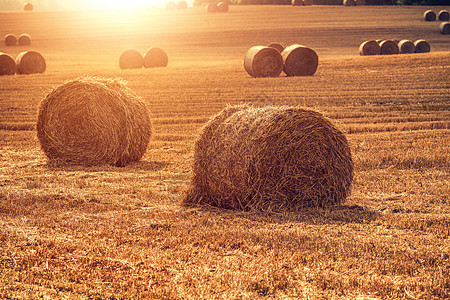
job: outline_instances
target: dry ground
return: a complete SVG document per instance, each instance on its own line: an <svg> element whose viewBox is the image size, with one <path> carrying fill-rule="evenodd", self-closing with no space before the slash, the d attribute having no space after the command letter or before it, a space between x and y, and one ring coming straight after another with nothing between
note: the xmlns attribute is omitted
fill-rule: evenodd
<svg viewBox="0 0 450 300"><path fill-rule="evenodd" d="M0 298L13 299L115 299L136 298L175 299L340 298L355 299L442 299L450 297L450 204L449 200L450 138L450 39L438 32L438 22L422 22L422 13L428 7L233 7L228 14L208 14L201 8L183 11L149 10L129 11L0 13L0 35L28 33L33 37L32 47L0 47L0 51L15 55L25 49L39 50L48 63L46 74L0 77ZM229 211L210 208L184 208L180 206L183 193L189 183L195 137L205 122L228 104L239 103L301 105L321 111L346 132L352 149L356 171L352 194L344 206L327 209L310 209L298 214L274 214ZM39 147L34 128L38 103L55 86L83 74L126 79L133 90L144 98L152 112L155 134L141 162L125 167L51 167ZM250 46L272 42L299 43L315 48L320 58L319 69L313 77L253 79L246 74L242 65L243 55ZM358 57L358 46L365 39L391 38L428 39L433 53L379 57ZM169 67L161 69L119 70L118 58L123 49L134 48L142 52L153 46L163 47L169 55Z"/></svg>

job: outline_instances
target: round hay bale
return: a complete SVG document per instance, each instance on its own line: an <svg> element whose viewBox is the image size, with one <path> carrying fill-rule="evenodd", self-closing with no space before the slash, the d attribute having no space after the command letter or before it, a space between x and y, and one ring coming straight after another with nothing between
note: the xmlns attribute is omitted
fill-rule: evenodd
<svg viewBox="0 0 450 300"><path fill-rule="evenodd" d="M438 20L441 21L448 21L450 20L450 16L449 12L445 10L441 10L440 12L439 10L438 16Z"/></svg>
<svg viewBox="0 0 450 300"><path fill-rule="evenodd" d="M431 48L430 44L425 40L421 39L420 40L416 40L414 43L415 47L415 53L426 53L430 52Z"/></svg>
<svg viewBox="0 0 450 300"><path fill-rule="evenodd" d="M210 2L207 6L207 11L210 13L218 12L218 7L216 2Z"/></svg>
<svg viewBox="0 0 450 300"><path fill-rule="evenodd" d="M24 11L32 11L34 8L32 4L30 3L25 3L24 6Z"/></svg>
<svg viewBox="0 0 450 300"><path fill-rule="evenodd" d="M151 135L152 127L148 110L142 99L130 90L124 81L91 77L81 77L56 87L40 102L37 124L37 135L42 149L48 158L50 163L65 164L75 164L88 166L108 164L115 166L124 166L133 162L139 161L145 152Z"/></svg>
<svg viewBox="0 0 450 300"><path fill-rule="evenodd" d="M144 65L144 60L141 53L136 50L132 49L128 49L122 53L119 59L119 67L122 69L138 69L143 67Z"/></svg>
<svg viewBox="0 0 450 300"><path fill-rule="evenodd" d="M356 5L356 0L344 0L343 3L344 6L356 6L357 4Z"/></svg>
<svg viewBox="0 0 450 300"><path fill-rule="evenodd" d="M205 204L230 209L270 211L298 211L305 207L324 207L341 204L349 194L353 177L353 165L349 146L344 134L334 127L330 121L318 112L295 107L266 106L257 108L244 105L228 107L214 117L203 127L201 135L195 144L193 173L191 187L183 201L184 205L197 204Z"/></svg>
<svg viewBox="0 0 450 300"><path fill-rule="evenodd" d="M318 56L314 50L310 48L301 45L295 44L289 46L285 48L281 54L283 58L284 65L283 70L287 76L312 76L316 72L318 65Z"/></svg>
<svg viewBox="0 0 450 300"><path fill-rule="evenodd" d="M281 54L284 49L284 46L279 43L275 42L273 42L269 44L268 47L274 48L278 50Z"/></svg>
<svg viewBox="0 0 450 300"><path fill-rule="evenodd" d="M223 12L228 12L229 10L229 6L227 2L220 2L217 4L217 8L218 12L225 13Z"/></svg>
<svg viewBox="0 0 450 300"><path fill-rule="evenodd" d="M436 19L436 14L435 12L431 10L427 10L426 12L425 10L423 17L424 15L424 20L427 21L435 21Z"/></svg>
<svg viewBox="0 0 450 300"><path fill-rule="evenodd" d="M180 2L179 0L176 4L176 8L179 9L187 9L188 6L186 1L182 0Z"/></svg>
<svg viewBox="0 0 450 300"><path fill-rule="evenodd" d="M173 1L168 1L166 4L166 9L173 10L177 8L177 6L175 2Z"/></svg>
<svg viewBox="0 0 450 300"><path fill-rule="evenodd" d="M27 74L44 73L46 69L46 62L43 56L39 53L35 51L26 51L20 53L16 58L17 74Z"/></svg>
<svg viewBox="0 0 450 300"><path fill-rule="evenodd" d="M309 6L313 5L313 0L303 0L303 5L305 6Z"/></svg>
<svg viewBox="0 0 450 300"><path fill-rule="evenodd" d="M381 54L384 55L399 54L399 48L397 43L393 40L382 40L384 41L380 42Z"/></svg>
<svg viewBox="0 0 450 300"><path fill-rule="evenodd" d="M0 76L7 75L14 75L16 71L16 64L14 60L10 55L0 52Z"/></svg>
<svg viewBox="0 0 450 300"><path fill-rule="evenodd" d="M247 51L244 58L244 67L248 74L253 77L276 77L280 75L283 69L283 59L279 51L274 48L270 47L260 46L254 46Z"/></svg>
<svg viewBox="0 0 450 300"><path fill-rule="evenodd" d="M443 34L450 34L450 23L448 22L442 22L439 27L440 28L440 32Z"/></svg>
<svg viewBox="0 0 450 300"><path fill-rule="evenodd" d="M356 5L359 6L366 5L366 1L364 0L356 0Z"/></svg>
<svg viewBox="0 0 450 300"><path fill-rule="evenodd" d="M303 0L292 0L291 2L292 6L302 6L303 4Z"/></svg>
<svg viewBox="0 0 450 300"><path fill-rule="evenodd" d="M376 41L372 40L370 40L362 43L359 48L359 52L361 56L372 55L380 55L381 53L381 49L379 45Z"/></svg>
<svg viewBox="0 0 450 300"><path fill-rule="evenodd" d="M145 68L164 67L168 66L168 58L167 54L160 48L154 47L148 50L144 56L144 64Z"/></svg>
<svg viewBox="0 0 450 300"><path fill-rule="evenodd" d="M17 37L13 34L7 34L4 39L5 46L13 46L17 45Z"/></svg>
<svg viewBox="0 0 450 300"><path fill-rule="evenodd" d="M21 46L27 46L31 44L31 36L27 34L21 34L18 39L18 44Z"/></svg>
<svg viewBox="0 0 450 300"><path fill-rule="evenodd" d="M413 42L409 40L404 39L404 40L399 41L398 45L399 49L399 53L404 54L416 53L415 52L415 46Z"/></svg>

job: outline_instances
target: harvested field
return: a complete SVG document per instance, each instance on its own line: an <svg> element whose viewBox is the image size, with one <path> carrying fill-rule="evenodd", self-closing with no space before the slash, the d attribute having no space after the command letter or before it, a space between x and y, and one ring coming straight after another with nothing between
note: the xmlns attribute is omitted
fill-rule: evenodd
<svg viewBox="0 0 450 300"><path fill-rule="evenodd" d="M205 7L184 10L149 9L95 12L39 12L0 12L0 35L26 32L33 37L33 49L45 57L47 68L44 74L0 76L0 298L98 299L113 298L185 299L297 299L444 299L450 297L450 203L449 199L450 139L450 41L437 28L438 22L423 22L422 13L429 8L438 11L450 7L338 7L316 6L295 7L289 6L233 6L227 14L208 14ZM354 180L351 193L344 204L324 209L308 208L297 213L240 212L202 206L186 208L180 204L192 176L194 142L207 120L228 105L243 103L258 105L298 105L321 112L346 134L354 164ZM39 102L57 85L85 74L108 78L123 78L131 89L143 98L151 112L154 132L146 152L140 161L123 167L105 166L49 166L37 140L35 128ZM320 58L316 74L306 77L251 78L243 68L243 56L253 45L267 45L273 41L286 45L301 43L315 50ZM431 44L431 52L405 55L360 56L358 47L363 41L381 38L425 39ZM124 49L147 49L156 44L169 53L171 63L165 68L119 69L117 60ZM1 45L0 50L15 58L23 49Z"/></svg>

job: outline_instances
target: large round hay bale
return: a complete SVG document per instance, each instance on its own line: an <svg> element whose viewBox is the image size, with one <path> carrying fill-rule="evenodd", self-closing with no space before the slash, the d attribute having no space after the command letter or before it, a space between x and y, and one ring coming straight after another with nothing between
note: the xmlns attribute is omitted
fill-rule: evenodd
<svg viewBox="0 0 450 300"><path fill-rule="evenodd" d="M207 11L210 13L218 12L218 8L217 3L212 1L213 2L210 2L207 6Z"/></svg>
<svg viewBox="0 0 450 300"><path fill-rule="evenodd" d="M440 32L443 34L450 34L450 23L448 22L442 22L439 27L440 28Z"/></svg>
<svg viewBox="0 0 450 300"><path fill-rule="evenodd" d="M303 0L292 0L291 2L292 6L302 6L303 4Z"/></svg>
<svg viewBox="0 0 450 300"><path fill-rule="evenodd" d="M10 55L0 52L0 76L7 75L14 75L16 71L16 64L14 60Z"/></svg>
<svg viewBox="0 0 450 300"><path fill-rule="evenodd" d="M273 211L297 211L305 207L324 207L341 204L349 194L353 176L353 166L350 149L344 134L334 127L330 121L318 112L295 107L287 107L267 106L258 108L244 105L228 107L214 117L205 125L199 138L195 144L193 174L191 186L183 203L187 205L200 203L230 209Z"/></svg>
<svg viewBox="0 0 450 300"><path fill-rule="evenodd" d="M303 5L305 6L309 6L313 5L313 0L303 0Z"/></svg>
<svg viewBox="0 0 450 300"><path fill-rule="evenodd" d="M436 19L436 14L435 12L431 10L427 10L426 12L425 10L423 17L424 15L424 20L427 21L435 21Z"/></svg>
<svg viewBox="0 0 450 300"><path fill-rule="evenodd" d="M24 11L32 11L34 8L32 4L30 3L25 3L24 6Z"/></svg>
<svg viewBox="0 0 450 300"><path fill-rule="evenodd" d="M384 41L380 42L381 54L384 55L399 54L399 48L397 43L393 40L382 40Z"/></svg>
<svg viewBox="0 0 450 300"><path fill-rule="evenodd" d="M268 47L274 48L278 50L281 54L284 49L284 46L282 44L275 42L273 42L269 44Z"/></svg>
<svg viewBox="0 0 450 300"><path fill-rule="evenodd" d="M13 46L17 45L17 37L13 34L7 34L4 39L5 46Z"/></svg>
<svg viewBox="0 0 450 300"><path fill-rule="evenodd" d="M359 52L361 56L372 55L380 55L381 53L381 49L379 45L376 41L372 40L370 40L362 43L359 48Z"/></svg>
<svg viewBox="0 0 450 300"><path fill-rule="evenodd" d="M431 48L430 44L425 40L421 39L420 40L416 40L414 43L415 47L415 53L426 53L430 52Z"/></svg>
<svg viewBox="0 0 450 300"><path fill-rule="evenodd" d="M44 73L46 69L46 62L43 56L39 53L35 51L26 51L20 53L16 58L17 74L27 74Z"/></svg>
<svg viewBox="0 0 450 300"><path fill-rule="evenodd" d="M400 40L398 44L399 52L399 53L404 54L415 53L415 46L413 42L409 40L405 39L404 40Z"/></svg>
<svg viewBox="0 0 450 300"><path fill-rule="evenodd" d="M117 166L124 166L132 162L139 161L145 152L151 135L152 128L148 110L142 99L130 90L123 81L118 80L89 77L81 77L56 87L40 102L37 125L37 135L42 149L51 163L76 164L88 166L107 164Z"/></svg>
<svg viewBox="0 0 450 300"><path fill-rule="evenodd" d="M439 10L438 16L438 20L441 21L448 21L450 20L450 16L449 12L445 10L441 10L440 12Z"/></svg>
<svg viewBox="0 0 450 300"><path fill-rule="evenodd" d="M128 49L122 53L119 59L119 67L122 69L135 69L142 68L144 65L144 60L141 53L136 50L132 49Z"/></svg>
<svg viewBox="0 0 450 300"><path fill-rule="evenodd" d="M157 47L153 47L148 50L144 56L144 64L145 68L164 67L168 66L168 57L166 53L162 49Z"/></svg>
<svg viewBox="0 0 450 300"><path fill-rule="evenodd" d="M283 69L283 59L279 51L274 48L270 47L260 46L254 46L247 51L244 58L244 67L248 74L253 77L276 77L280 75Z"/></svg>
<svg viewBox="0 0 450 300"><path fill-rule="evenodd" d="M356 6L356 0L344 0L343 3L344 6Z"/></svg>
<svg viewBox="0 0 450 300"><path fill-rule="evenodd" d="M318 65L318 56L314 50L310 48L301 45L295 44L286 47L281 54L283 58L284 65L283 70L288 76L312 76L316 72Z"/></svg>
<svg viewBox="0 0 450 300"><path fill-rule="evenodd" d="M27 34L21 34L18 39L18 44L21 46L27 46L31 44L31 36Z"/></svg>
<svg viewBox="0 0 450 300"><path fill-rule="evenodd" d="M227 2L220 2L217 4L217 8L218 12L225 13L223 12L228 12L229 10L229 6Z"/></svg>

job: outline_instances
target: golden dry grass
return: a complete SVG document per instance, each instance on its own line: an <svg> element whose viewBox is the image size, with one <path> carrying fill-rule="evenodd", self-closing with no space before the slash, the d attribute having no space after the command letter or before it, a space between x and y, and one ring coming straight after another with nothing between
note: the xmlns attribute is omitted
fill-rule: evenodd
<svg viewBox="0 0 450 300"><path fill-rule="evenodd" d="M228 14L208 14L204 9L168 10L141 10L134 16L112 12L8 12L0 14L0 37L9 32L28 32L33 38L33 49L42 53L48 63L45 74L2 76L0 82L0 298L90 299L94 298L237 299L294 298L327 299L441 299L450 297L449 188L450 101L449 96L450 44L432 22L423 22L423 7L305 7L298 10L290 7L233 7ZM347 135L355 165L355 178L352 194L344 205L326 209L308 209L299 213L274 214L229 211L210 208L181 208L181 196L190 181L193 158L193 143L206 121L230 103L299 105L317 110L333 120ZM35 124L38 105L48 92L65 81L85 74L102 77L120 77L128 81L131 89L144 98L152 114L154 136L141 162L121 168L109 166L85 167L78 166L56 167L47 164L36 137ZM265 45L275 40L286 45L297 43L306 44L318 53L320 60L316 75L307 77L250 78L241 64L246 50L257 44ZM431 53L404 55L360 57L357 49L364 40L381 38L427 39L432 46ZM172 61L167 68L120 70L116 61L125 48L145 49L156 43L165 49ZM0 51L16 56L21 49L1 46Z"/></svg>

